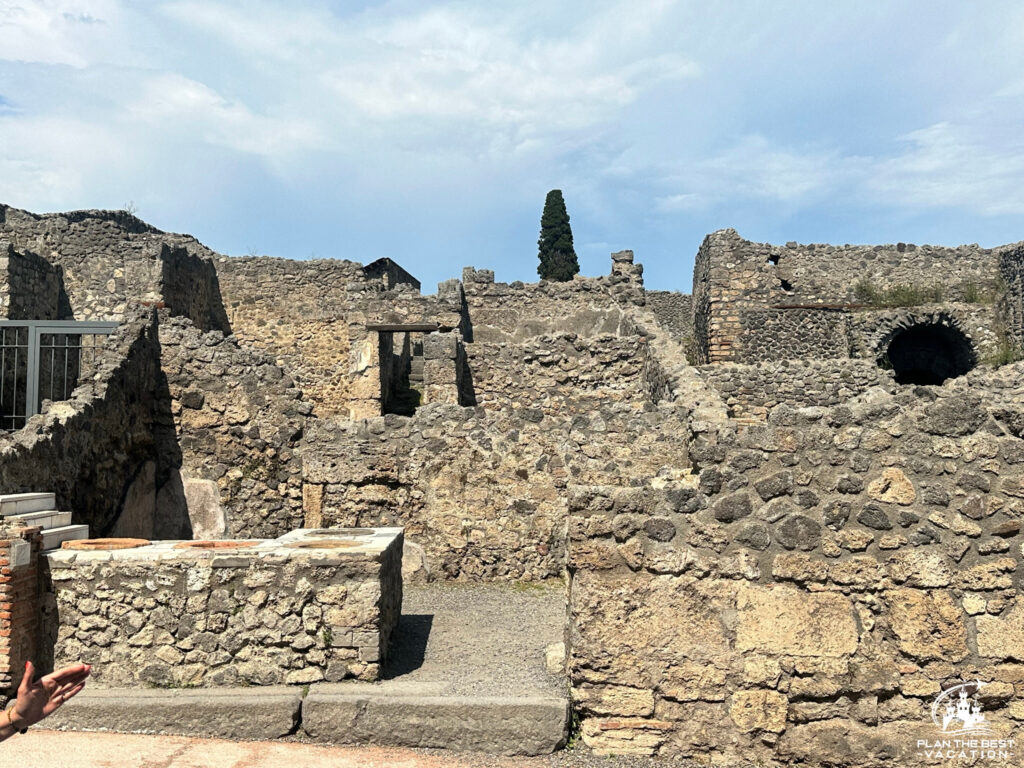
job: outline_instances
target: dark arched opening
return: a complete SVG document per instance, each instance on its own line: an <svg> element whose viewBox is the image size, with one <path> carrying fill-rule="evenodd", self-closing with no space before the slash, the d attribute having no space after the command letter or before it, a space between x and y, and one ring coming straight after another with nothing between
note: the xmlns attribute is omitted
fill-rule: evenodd
<svg viewBox="0 0 1024 768"><path fill-rule="evenodd" d="M976 357L972 344L962 331L952 326L936 324L921 324L912 326L895 334L887 346L886 357L895 373L896 381L901 384L938 385L950 378L960 376L971 370L976 365Z"/></svg>

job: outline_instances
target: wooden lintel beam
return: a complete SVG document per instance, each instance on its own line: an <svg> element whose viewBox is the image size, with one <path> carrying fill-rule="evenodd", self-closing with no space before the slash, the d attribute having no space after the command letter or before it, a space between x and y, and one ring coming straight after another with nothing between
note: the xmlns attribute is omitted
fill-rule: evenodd
<svg viewBox="0 0 1024 768"><path fill-rule="evenodd" d="M423 332L427 333L439 331L439 325L436 323L410 323L406 324L398 323L383 323L381 324L367 324L366 328L370 331L383 332Z"/></svg>

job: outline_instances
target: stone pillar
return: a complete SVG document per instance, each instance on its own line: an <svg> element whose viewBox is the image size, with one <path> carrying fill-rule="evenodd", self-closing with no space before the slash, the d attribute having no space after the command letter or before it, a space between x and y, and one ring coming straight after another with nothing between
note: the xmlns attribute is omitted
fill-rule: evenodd
<svg viewBox="0 0 1024 768"><path fill-rule="evenodd" d="M457 359L461 341L458 332L449 333L433 333L423 336L423 403L436 403L459 404L459 389Z"/></svg>
<svg viewBox="0 0 1024 768"><path fill-rule="evenodd" d="M611 277L612 281L612 294L619 303L643 306L646 302L643 280L643 265L634 263L634 253L630 250L611 253L612 265Z"/></svg>
<svg viewBox="0 0 1024 768"><path fill-rule="evenodd" d="M358 322L349 323L349 365L350 387L346 404L351 419L373 418L382 414L381 396L382 398L380 343L378 333L366 330L364 319L360 318Z"/></svg>
<svg viewBox="0 0 1024 768"><path fill-rule="evenodd" d="M29 528L0 525L0 693L11 696L20 683L26 661L32 660L39 666L45 665L45 660L40 664L40 630L39 577L38 566L41 543L40 527Z"/></svg>

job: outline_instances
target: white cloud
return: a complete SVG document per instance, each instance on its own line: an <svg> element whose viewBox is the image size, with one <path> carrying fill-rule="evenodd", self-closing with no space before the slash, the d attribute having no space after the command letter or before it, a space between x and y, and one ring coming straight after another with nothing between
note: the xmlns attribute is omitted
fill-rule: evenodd
<svg viewBox="0 0 1024 768"><path fill-rule="evenodd" d="M874 194L887 204L924 210L961 208L985 215L1024 214L1024 142L1013 129L1001 137L986 129L991 127L991 116L982 116L981 125L966 125L943 122L912 132L901 139L908 146L901 154L876 162L865 184L864 193Z"/></svg>
<svg viewBox="0 0 1024 768"><path fill-rule="evenodd" d="M699 70L685 55L656 45L659 24L675 3L659 0L608 3L563 26L539 30L534 9L449 3L426 6L401 15L384 6L340 19L319 8L293 9L265 3L174 2L163 9L172 19L221 41L253 71L267 74L269 88L295 89L285 95L291 106L365 136L411 148L450 151L452 138L458 138L468 156L499 153L518 156L606 123L623 108L666 81L693 78ZM271 67L258 64L265 57L275 62Z"/></svg>
<svg viewBox="0 0 1024 768"><path fill-rule="evenodd" d="M672 213L684 211L691 211L705 207L708 201L700 195L696 193L684 193L655 197L655 210L664 213Z"/></svg>
<svg viewBox="0 0 1024 768"><path fill-rule="evenodd" d="M17 0L0 0L0 61L8 61L69 66L80 68L102 61L119 60L123 62L137 61L138 57L131 45L123 45L123 5L117 0L36 0L32 2Z"/></svg>
<svg viewBox="0 0 1024 768"><path fill-rule="evenodd" d="M982 111L974 123L938 123L893 139L893 150L869 155L844 154L838 148L788 147L759 135L746 136L721 153L664 177L662 183L670 191L656 198L654 207L663 214L705 209L732 200L761 200L796 207L821 206L887 208L918 213L958 209L985 216L1024 214L1024 139L1019 138L1015 129L998 130L1001 121Z"/></svg>
<svg viewBox="0 0 1024 768"><path fill-rule="evenodd" d="M149 78L144 82L141 97L126 106L125 114L128 119L145 123L150 128L204 139L208 143L239 151L272 158L317 147L324 143L320 128L310 121L298 117L286 119L256 114L243 104L225 98L206 85L175 74L167 74Z"/></svg>

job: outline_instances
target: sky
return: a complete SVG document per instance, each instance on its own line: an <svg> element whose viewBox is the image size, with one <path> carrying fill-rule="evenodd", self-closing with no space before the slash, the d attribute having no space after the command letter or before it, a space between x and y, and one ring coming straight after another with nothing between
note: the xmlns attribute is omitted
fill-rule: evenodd
<svg viewBox="0 0 1024 768"><path fill-rule="evenodd" d="M540 216L548 189L563 190L583 275L607 274L612 250L634 249L649 289L689 291L694 257L706 233L730 226L751 241L1000 245L1024 239L1024 3L994 0L805 0L595 0L564 2L521 0L351 2L178 0L0 0L0 202L38 212L125 207L161 230L190 233L222 254L370 260L389 256L422 280L424 293L468 265L495 270L498 281L535 281Z"/></svg>

